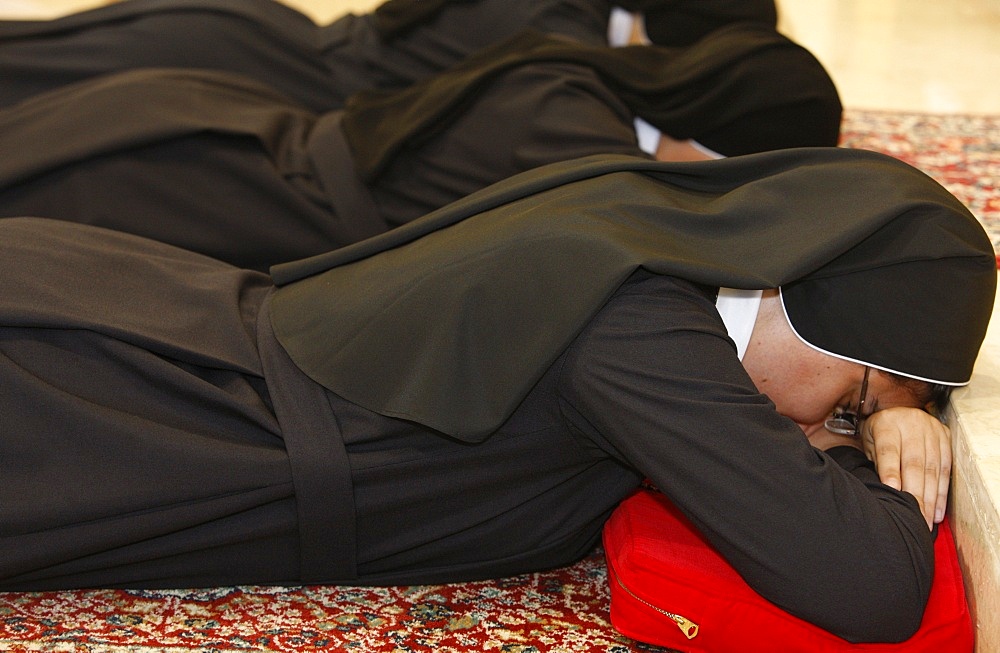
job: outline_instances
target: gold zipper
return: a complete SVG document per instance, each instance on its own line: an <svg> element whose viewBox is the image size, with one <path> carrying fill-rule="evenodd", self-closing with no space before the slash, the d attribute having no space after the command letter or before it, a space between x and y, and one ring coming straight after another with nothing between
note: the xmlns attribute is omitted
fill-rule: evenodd
<svg viewBox="0 0 1000 653"><path fill-rule="evenodd" d="M633 598L644 605L665 616L673 621L689 641L698 635L699 629L699 625L680 615L665 610L643 599L630 590L623 582L618 574L612 569L611 571L614 576L619 586Z"/></svg>

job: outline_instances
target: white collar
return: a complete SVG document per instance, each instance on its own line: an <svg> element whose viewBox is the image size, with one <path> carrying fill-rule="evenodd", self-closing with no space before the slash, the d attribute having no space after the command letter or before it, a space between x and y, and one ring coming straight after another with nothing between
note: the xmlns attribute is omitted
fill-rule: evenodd
<svg viewBox="0 0 1000 653"><path fill-rule="evenodd" d="M742 360L750 341L762 298L762 290L744 290L725 288L720 288L716 303L716 307L725 325L729 335L737 345L738 356Z"/></svg>
<svg viewBox="0 0 1000 653"><path fill-rule="evenodd" d="M613 47L621 47L629 45L634 28L638 25L640 32L640 42L648 46L651 42L646 34L644 23L644 16L638 12L630 12L620 7L614 6L611 11L608 24L608 44Z"/></svg>
<svg viewBox="0 0 1000 653"><path fill-rule="evenodd" d="M641 118L635 116L634 121L634 127L637 137L638 145L641 150L647 154L655 156L660 143L661 131Z"/></svg>

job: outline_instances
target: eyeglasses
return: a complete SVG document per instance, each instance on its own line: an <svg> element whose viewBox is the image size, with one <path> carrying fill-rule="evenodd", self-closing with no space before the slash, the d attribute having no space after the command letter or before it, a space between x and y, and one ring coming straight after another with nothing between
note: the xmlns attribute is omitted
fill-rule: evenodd
<svg viewBox="0 0 1000 653"><path fill-rule="evenodd" d="M827 419L824 425L827 430L834 433L846 435L851 435L856 437L860 434L861 423L864 417L863 411L865 404L870 370L870 366L866 366L861 387L860 398L858 406L856 411L851 411L845 408L838 408L831 417Z"/></svg>

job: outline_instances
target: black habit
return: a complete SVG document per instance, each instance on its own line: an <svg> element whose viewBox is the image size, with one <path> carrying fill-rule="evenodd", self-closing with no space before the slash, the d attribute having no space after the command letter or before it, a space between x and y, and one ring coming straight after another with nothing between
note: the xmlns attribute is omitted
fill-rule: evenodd
<svg viewBox="0 0 1000 653"><path fill-rule="evenodd" d="M633 120L638 114L677 138L699 138L726 154L809 145L836 145L841 105L827 74L811 54L772 30L750 25L720 29L690 48L590 48L527 31L456 68L404 91L356 95L345 111L318 114L290 102L270 88L230 73L182 70L141 70L103 77L38 96L0 112L0 147L9 154L0 161L0 216L37 216L98 225L148 237L254 269L324 252L398 226L507 177L545 164L596 154L646 155L639 149Z"/></svg>
<svg viewBox="0 0 1000 653"><path fill-rule="evenodd" d="M647 476L670 496L758 592L791 612L850 639L902 639L918 627L933 565L930 535L913 497L882 485L859 451L845 447L822 454L753 387L714 307L716 286L823 289L847 284L858 301L834 312L847 337L867 337L871 304L890 302L887 337L871 362L960 384L967 380L991 311L997 273L990 241L970 213L931 179L896 160L870 153L829 148L777 152L699 164L663 164L630 157L600 157L527 172L396 230L337 252L275 270L273 279L138 237L65 222L18 218L0 221L0 270L8 288L0 297L0 586L7 589L260 583L423 583L495 576L566 564L590 549L614 505Z"/></svg>
<svg viewBox="0 0 1000 653"><path fill-rule="evenodd" d="M275 0L127 0L53 20L0 22L0 107L9 105L41 92L99 75L147 67L179 67L239 73L272 86L295 101L319 112L340 108L351 94L364 89L399 89L455 65L478 50L528 28L566 36L584 44L605 45L611 4L645 12L645 27L655 45L686 46L719 27L735 22L753 22L775 28L776 12L773 0L626 0L609 4L606 0L389 0L367 15L348 14L327 25L316 25L309 17Z"/></svg>
<svg viewBox="0 0 1000 653"><path fill-rule="evenodd" d="M455 65L474 52L529 27L595 45L606 44L609 4L604 0L453 0L435 3L424 0L392 0L369 14L348 14L327 25L318 25L305 15L276 0L126 0L53 20L0 22L0 107L8 106L39 93L104 74L151 67L189 68L237 73L269 85L297 103L319 112L340 108L351 94L369 88L401 88Z"/></svg>

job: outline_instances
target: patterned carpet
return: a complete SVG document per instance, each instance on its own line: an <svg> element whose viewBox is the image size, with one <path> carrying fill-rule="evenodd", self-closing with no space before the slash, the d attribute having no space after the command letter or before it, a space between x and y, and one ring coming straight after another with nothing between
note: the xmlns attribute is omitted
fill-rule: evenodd
<svg viewBox="0 0 1000 653"><path fill-rule="evenodd" d="M214 652L253 651L453 652L488 651L506 653L663 651L618 636L608 622L608 592L602 555L596 553L569 568L496 581L444 586L384 588L273 588L245 587L200 591L94 591L0 594L0 651ZM990 231L995 245L1000 245L1000 117L950 116L851 111L846 116L844 145L890 153L927 172L963 200Z"/></svg>
<svg viewBox="0 0 1000 653"><path fill-rule="evenodd" d="M849 111L846 115L842 139L843 146L879 151L896 157L926 172L966 204L990 233L995 250L1000 251L1000 116L932 115L927 114L863 111Z"/></svg>
<svg viewBox="0 0 1000 653"><path fill-rule="evenodd" d="M92 591L0 594L0 651L96 651L147 652L320 651L461 653L469 650L508 653L599 651L604 652L663 651L631 642L614 632L607 620L609 596L603 557L597 553L568 568L549 573L525 575L497 581L438 586L387 588L354 588L346 587L282 588L244 587L194 591Z"/></svg>

